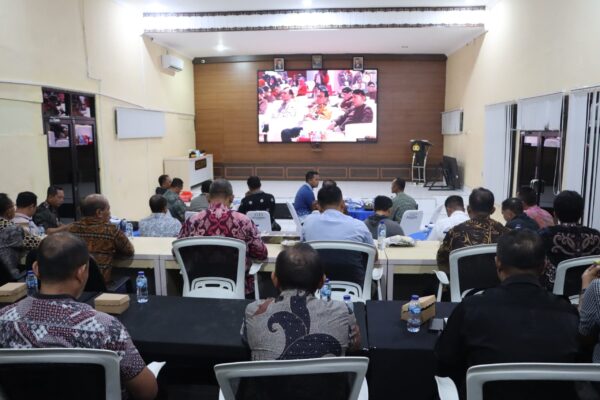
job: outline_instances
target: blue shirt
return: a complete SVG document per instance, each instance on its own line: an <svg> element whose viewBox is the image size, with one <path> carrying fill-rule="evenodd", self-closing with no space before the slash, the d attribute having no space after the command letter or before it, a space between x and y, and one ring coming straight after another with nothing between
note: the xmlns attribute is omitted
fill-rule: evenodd
<svg viewBox="0 0 600 400"><path fill-rule="evenodd" d="M315 198L312 187L308 183L304 183L300 188L296 194L294 202L294 207L299 217L300 216L304 216L312 213L312 205L315 200Z"/></svg>
<svg viewBox="0 0 600 400"><path fill-rule="evenodd" d="M306 218L302 228L302 241L329 240L343 240L375 245L372 236L369 230L363 222L346 215L337 210L329 209L320 214L315 213L310 215Z"/></svg>

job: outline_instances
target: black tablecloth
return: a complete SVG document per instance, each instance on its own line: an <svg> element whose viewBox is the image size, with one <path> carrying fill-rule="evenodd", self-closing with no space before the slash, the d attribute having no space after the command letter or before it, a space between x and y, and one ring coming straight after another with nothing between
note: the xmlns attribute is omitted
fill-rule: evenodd
<svg viewBox="0 0 600 400"><path fill-rule="evenodd" d="M127 328L137 348L146 360L200 362L198 361L221 362L231 362L249 360L249 352L241 340L240 331L245 308L251 300L206 299L164 296L150 296L149 303L138 304L133 296L129 309L117 317ZM365 315L365 306L361 303L355 303L355 311L362 335L364 349L368 349L368 345Z"/></svg>
<svg viewBox="0 0 600 400"><path fill-rule="evenodd" d="M435 382L433 378L435 371L435 363L433 350L438 334L428 331L428 323L422 325L420 333L409 333L406 328L406 322L400 319L401 306L407 301L368 301L366 306L368 331L370 348L369 353L370 360L369 369L369 392L371 400L400 398L413 399L432 399L437 392ZM436 318L448 317L456 305L451 303L436 303Z"/></svg>

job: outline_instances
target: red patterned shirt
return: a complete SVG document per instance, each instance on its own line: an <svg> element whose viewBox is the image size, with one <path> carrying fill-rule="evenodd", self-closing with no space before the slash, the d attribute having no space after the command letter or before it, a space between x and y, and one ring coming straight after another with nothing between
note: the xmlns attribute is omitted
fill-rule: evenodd
<svg viewBox="0 0 600 400"><path fill-rule="evenodd" d="M97 311L87 304L78 302L68 295L44 295L38 294L34 297L27 297L15 304L0 309L0 348L84 348L110 350L116 352L120 360L121 381L127 381L138 375L144 369L145 364L124 326L117 319L104 313Z"/></svg>
<svg viewBox="0 0 600 400"><path fill-rule="evenodd" d="M247 247L246 254L246 265L247 269L250 267L252 258L262 260L267 259L267 250L254 223L245 215L231 209L220 203L216 204L211 203L208 209L202 211L185 221L179 234L178 238L182 238L198 236L218 236L234 238L244 241ZM250 293L254 291L253 286L253 277L246 275L246 293Z"/></svg>

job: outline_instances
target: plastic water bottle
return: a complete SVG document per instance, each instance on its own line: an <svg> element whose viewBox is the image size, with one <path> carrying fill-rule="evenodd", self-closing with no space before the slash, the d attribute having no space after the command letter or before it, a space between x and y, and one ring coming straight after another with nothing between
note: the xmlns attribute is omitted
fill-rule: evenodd
<svg viewBox="0 0 600 400"><path fill-rule="evenodd" d="M350 295L344 295L343 299L346 305L352 314L354 313L354 306Z"/></svg>
<svg viewBox="0 0 600 400"><path fill-rule="evenodd" d="M132 238L133 236L133 225L131 222L127 222L125 228L125 233L128 238Z"/></svg>
<svg viewBox="0 0 600 400"><path fill-rule="evenodd" d="M377 239L378 237L378 246L381 251L385 251L385 240L387 236L387 230L384 222L382 219L379 224L377 232L378 232Z"/></svg>
<svg viewBox="0 0 600 400"><path fill-rule="evenodd" d="M33 272L34 271L28 271L27 273L26 280L27 292L28 296L31 296L37 293L38 289L38 283L37 278Z"/></svg>
<svg viewBox="0 0 600 400"><path fill-rule="evenodd" d="M407 330L412 333L416 333L420 331L421 321L421 309L419 301L419 295L412 295L408 307L408 313Z"/></svg>
<svg viewBox="0 0 600 400"><path fill-rule="evenodd" d="M148 303L148 282L143 271L139 271L136 280L136 285L137 303Z"/></svg>
<svg viewBox="0 0 600 400"><path fill-rule="evenodd" d="M321 298L322 300L331 301L331 286L330 281L327 277L325 281L325 282L320 292Z"/></svg>
<svg viewBox="0 0 600 400"><path fill-rule="evenodd" d="M39 226L38 229L38 236L43 237L45 234L45 230L43 226Z"/></svg>

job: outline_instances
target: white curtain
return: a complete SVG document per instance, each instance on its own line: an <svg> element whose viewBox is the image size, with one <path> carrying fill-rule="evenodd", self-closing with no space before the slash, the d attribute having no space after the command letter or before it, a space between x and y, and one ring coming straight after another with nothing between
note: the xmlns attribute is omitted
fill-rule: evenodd
<svg viewBox="0 0 600 400"><path fill-rule="evenodd" d="M511 152L510 128L509 124L510 104L503 103L501 104L489 105L485 107L485 126L484 149L484 163L483 178L484 186L493 192L497 204L509 196L510 177L510 173L512 161Z"/></svg>
<svg viewBox="0 0 600 400"><path fill-rule="evenodd" d="M564 95L561 93L542 96L518 100L518 123L517 127L521 130L530 131L557 130L561 130L562 101Z"/></svg>
<svg viewBox="0 0 600 400"><path fill-rule="evenodd" d="M564 151L564 163L562 187L563 190L573 190L582 193L584 186L584 171L587 136L588 114L588 101L589 91L585 90L570 93L569 102L568 118Z"/></svg>

